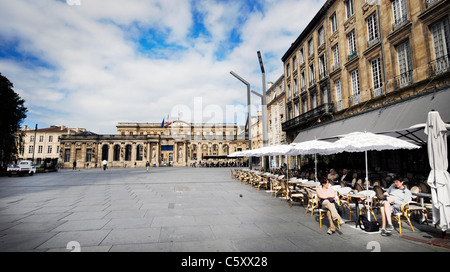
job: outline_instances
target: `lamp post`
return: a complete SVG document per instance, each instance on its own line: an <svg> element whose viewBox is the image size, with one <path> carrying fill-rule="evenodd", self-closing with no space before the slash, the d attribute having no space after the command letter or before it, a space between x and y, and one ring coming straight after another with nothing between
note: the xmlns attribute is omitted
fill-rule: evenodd
<svg viewBox="0 0 450 272"><path fill-rule="evenodd" d="M250 88L250 84L245 80L241 77L232 71L230 71L231 76L232 75L243 83L247 86L247 95L248 115L248 147L250 151L251 149L251 111ZM249 168L251 171L252 167L252 157L249 157Z"/></svg>
<svg viewBox="0 0 450 272"><path fill-rule="evenodd" d="M265 71L260 51L257 51L257 54L260 65L262 76L262 94L261 98L262 108L263 128L262 126L263 134L263 147L269 146L268 145L268 130L267 125L268 127L267 114L267 109L266 92L266 88ZM264 159L264 169L267 170L268 168L269 161L267 156L265 156Z"/></svg>

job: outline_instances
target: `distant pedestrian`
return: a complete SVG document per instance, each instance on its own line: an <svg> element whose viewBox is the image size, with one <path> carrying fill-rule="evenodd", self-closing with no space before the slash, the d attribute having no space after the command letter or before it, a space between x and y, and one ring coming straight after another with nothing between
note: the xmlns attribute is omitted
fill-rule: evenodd
<svg viewBox="0 0 450 272"><path fill-rule="evenodd" d="M102 161L103 166L103 170L105 171L107 167L107 161L105 160Z"/></svg>
<svg viewBox="0 0 450 272"><path fill-rule="evenodd" d="M76 170L76 161L74 161L73 164L73 170Z"/></svg>
<svg viewBox="0 0 450 272"><path fill-rule="evenodd" d="M147 161L146 164L146 171L149 172L150 163Z"/></svg>

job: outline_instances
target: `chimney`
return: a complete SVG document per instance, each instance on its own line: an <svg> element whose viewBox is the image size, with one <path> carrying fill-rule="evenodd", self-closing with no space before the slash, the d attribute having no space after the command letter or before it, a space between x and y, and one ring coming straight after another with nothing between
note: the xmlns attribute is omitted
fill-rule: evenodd
<svg viewBox="0 0 450 272"><path fill-rule="evenodd" d="M268 82L268 89L269 89L273 86L273 82Z"/></svg>

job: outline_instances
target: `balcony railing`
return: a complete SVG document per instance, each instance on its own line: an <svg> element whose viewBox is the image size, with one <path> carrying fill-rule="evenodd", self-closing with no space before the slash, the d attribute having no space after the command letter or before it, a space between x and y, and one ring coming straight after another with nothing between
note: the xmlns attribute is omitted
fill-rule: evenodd
<svg viewBox="0 0 450 272"><path fill-rule="evenodd" d="M435 3L441 0L426 0L426 6L427 8L431 6Z"/></svg>
<svg viewBox="0 0 450 272"><path fill-rule="evenodd" d="M355 105L360 103L360 94L353 94L352 97L352 104Z"/></svg>
<svg viewBox="0 0 450 272"><path fill-rule="evenodd" d="M430 62L429 63L429 67L431 75L436 75L444 73L448 71L450 71L450 55L446 55L441 57L440 57Z"/></svg>
<svg viewBox="0 0 450 272"><path fill-rule="evenodd" d="M374 89L373 92L373 97L377 97L381 95L382 95L382 86L379 87Z"/></svg>
<svg viewBox="0 0 450 272"><path fill-rule="evenodd" d="M312 110L309 111L296 117L289 120L283 123L282 124L282 130L284 131L297 127L301 126L320 117L325 113L333 112L334 110L334 105L331 103L325 103L321 105L320 105Z"/></svg>
<svg viewBox="0 0 450 272"><path fill-rule="evenodd" d="M413 81L412 70L405 72L394 78L395 86L397 88L401 88L410 85Z"/></svg>
<svg viewBox="0 0 450 272"><path fill-rule="evenodd" d="M393 31L394 31L400 27L409 20L407 20L407 15L405 14L404 13L401 17L394 19L393 27Z"/></svg>

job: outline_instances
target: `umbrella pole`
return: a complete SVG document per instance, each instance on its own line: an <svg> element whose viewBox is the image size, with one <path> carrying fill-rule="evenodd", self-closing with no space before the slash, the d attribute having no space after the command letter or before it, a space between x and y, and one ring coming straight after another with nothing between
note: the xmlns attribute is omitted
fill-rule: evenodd
<svg viewBox="0 0 450 272"><path fill-rule="evenodd" d="M368 164L367 155L367 151L365 151L365 159L366 175L366 188L367 192L369 190L368 177ZM367 216L369 221L371 221L370 214L369 210L368 209L367 207ZM368 208L369 206L368 197L367 199L366 197L366 204Z"/></svg>
<svg viewBox="0 0 450 272"><path fill-rule="evenodd" d="M315 155L315 177L316 183L318 181L317 174L317 152Z"/></svg>

